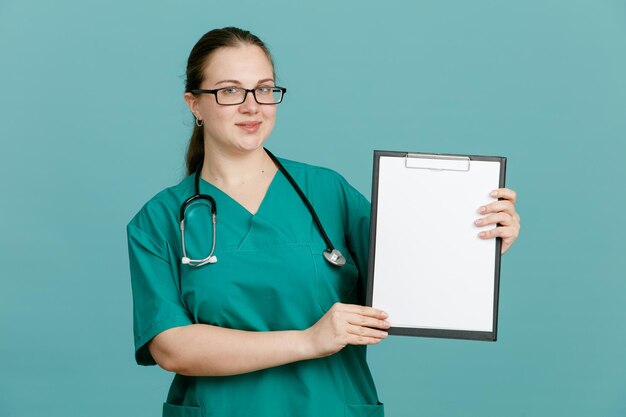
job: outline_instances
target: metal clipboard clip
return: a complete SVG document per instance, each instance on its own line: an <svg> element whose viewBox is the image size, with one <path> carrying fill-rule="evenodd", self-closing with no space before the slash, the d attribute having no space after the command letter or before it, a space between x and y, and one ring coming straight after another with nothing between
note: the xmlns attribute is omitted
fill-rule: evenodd
<svg viewBox="0 0 626 417"><path fill-rule="evenodd" d="M467 156L445 155L433 154L422 154L408 153L405 157L405 168L437 170L438 171L459 171L466 172L470 170L470 158Z"/></svg>

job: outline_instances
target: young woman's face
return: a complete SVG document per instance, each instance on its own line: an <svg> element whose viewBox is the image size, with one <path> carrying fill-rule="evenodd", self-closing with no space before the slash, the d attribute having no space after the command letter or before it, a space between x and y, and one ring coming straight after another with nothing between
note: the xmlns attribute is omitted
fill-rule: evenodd
<svg viewBox="0 0 626 417"><path fill-rule="evenodd" d="M276 115L276 105L263 105L256 102L252 93L248 93L245 101L237 105L219 105L214 94L200 94L195 96L187 92L184 97L195 116L204 121L204 130L205 144L209 147L227 153L244 153L260 148L273 129ZM211 55L204 71L204 79L199 89L217 89L227 87L237 87L252 89L262 86L275 86L272 64L262 49L252 44L218 49Z"/></svg>

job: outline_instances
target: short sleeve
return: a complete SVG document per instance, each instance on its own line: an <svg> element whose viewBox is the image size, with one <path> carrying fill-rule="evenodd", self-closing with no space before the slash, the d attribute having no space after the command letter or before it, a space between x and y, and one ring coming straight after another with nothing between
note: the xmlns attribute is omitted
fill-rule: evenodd
<svg viewBox="0 0 626 417"><path fill-rule="evenodd" d="M148 233L131 223L127 227L127 231L133 302L133 315L135 358L139 365L155 365L156 363L150 353L147 344L152 338L161 332L170 328L193 324L191 316L183 304L180 293L177 266L177 262L172 262L172 256L165 243L161 244Z"/></svg>
<svg viewBox="0 0 626 417"><path fill-rule="evenodd" d="M346 240L351 254L359 271L359 284L358 303L365 306L365 299L368 270L370 227L371 204L360 192L348 185L349 189L346 194L347 212L347 231Z"/></svg>

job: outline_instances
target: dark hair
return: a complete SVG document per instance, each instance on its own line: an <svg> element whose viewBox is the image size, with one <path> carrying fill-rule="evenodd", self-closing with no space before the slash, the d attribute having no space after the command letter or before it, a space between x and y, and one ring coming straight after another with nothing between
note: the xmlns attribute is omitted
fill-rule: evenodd
<svg viewBox="0 0 626 417"><path fill-rule="evenodd" d="M226 47L234 47L242 45L254 45L260 47L267 56L273 68L273 61L270 52L264 43L256 36L248 31L233 27L228 27L220 29L215 29L208 32L202 36L192 49L187 62L186 79L185 91L188 92L195 89L199 89L203 80L204 72L210 57L216 50ZM195 172L204 159L204 139L203 128L194 124L193 131L188 146L186 154L186 164L187 176Z"/></svg>

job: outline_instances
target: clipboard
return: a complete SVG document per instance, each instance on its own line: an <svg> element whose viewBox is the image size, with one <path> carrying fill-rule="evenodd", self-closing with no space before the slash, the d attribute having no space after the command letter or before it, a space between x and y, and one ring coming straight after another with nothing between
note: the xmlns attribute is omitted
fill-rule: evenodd
<svg viewBox="0 0 626 417"><path fill-rule="evenodd" d="M505 187L506 157L415 153L375 150L374 154L368 278L365 304L388 312L391 325L389 334L396 335L492 341L497 339L501 239L479 239L478 233L496 226L476 227L473 220L484 216L477 212L479 207L497 200L488 195L492 190Z"/></svg>

